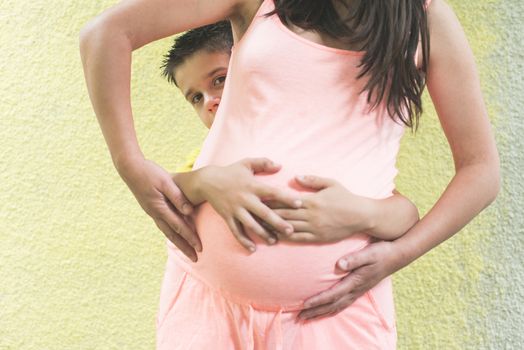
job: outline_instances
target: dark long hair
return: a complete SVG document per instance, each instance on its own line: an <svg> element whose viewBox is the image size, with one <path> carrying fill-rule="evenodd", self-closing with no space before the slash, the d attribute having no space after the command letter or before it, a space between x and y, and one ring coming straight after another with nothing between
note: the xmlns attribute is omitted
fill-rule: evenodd
<svg viewBox="0 0 524 350"><path fill-rule="evenodd" d="M274 0L276 9L267 15L277 14L282 22L287 25L292 24L306 30L314 30L357 47L365 52L360 63L359 79L365 76L369 78L361 92L367 91L367 100L373 110L384 101L391 117L413 129L417 128L422 109L421 96L425 86L430 46L429 32L425 7L425 0L361 0L351 9L346 0ZM337 1L348 9L348 18L341 18L334 5L333 1ZM420 70L416 69L415 54L420 39L421 43L422 65Z"/></svg>

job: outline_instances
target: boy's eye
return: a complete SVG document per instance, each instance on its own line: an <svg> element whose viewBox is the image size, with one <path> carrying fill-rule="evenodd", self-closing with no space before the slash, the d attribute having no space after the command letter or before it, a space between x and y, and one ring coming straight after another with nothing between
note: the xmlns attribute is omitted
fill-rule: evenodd
<svg viewBox="0 0 524 350"><path fill-rule="evenodd" d="M216 78L215 78L213 82L213 85L216 86L223 84L225 82L226 76L220 76Z"/></svg>
<svg viewBox="0 0 524 350"><path fill-rule="evenodd" d="M202 98L202 94L195 94L191 99L191 103L194 104L195 104L199 103Z"/></svg>

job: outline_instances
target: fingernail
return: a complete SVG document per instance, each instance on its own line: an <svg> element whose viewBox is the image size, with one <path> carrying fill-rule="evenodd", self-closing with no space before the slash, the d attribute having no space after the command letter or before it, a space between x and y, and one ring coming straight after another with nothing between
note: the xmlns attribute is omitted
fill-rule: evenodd
<svg viewBox="0 0 524 350"><path fill-rule="evenodd" d="M297 179L301 181L305 181L305 176L301 175L300 176L296 176Z"/></svg>
<svg viewBox="0 0 524 350"><path fill-rule="evenodd" d="M296 208L300 208L302 206L303 202L300 200L296 200L295 199L294 204Z"/></svg>
<svg viewBox="0 0 524 350"><path fill-rule="evenodd" d="M254 246L250 246L249 249L252 253L256 251L256 248Z"/></svg>
<svg viewBox="0 0 524 350"><path fill-rule="evenodd" d="M346 270L348 268L348 264L346 260L340 260L338 263L339 267L344 270Z"/></svg>
<svg viewBox="0 0 524 350"><path fill-rule="evenodd" d="M285 229L285 233L289 235L289 234L293 233L293 227L286 227Z"/></svg>
<svg viewBox="0 0 524 350"><path fill-rule="evenodd" d="M276 243L276 239L274 238L269 238L268 240L269 244L275 244Z"/></svg>

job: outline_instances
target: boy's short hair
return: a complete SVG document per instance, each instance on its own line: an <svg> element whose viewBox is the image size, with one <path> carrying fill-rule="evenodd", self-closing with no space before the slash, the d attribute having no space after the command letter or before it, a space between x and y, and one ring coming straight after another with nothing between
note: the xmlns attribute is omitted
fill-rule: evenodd
<svg viewBox="0 0 524 350"><path fill-rule="evenodd" d="M163 76L171 83L177 84L175 79L174 70L179 66L184 63L186 59L190 57L197 52L203 50L210 52L226 52L230 55L233 44L232 30L229 21L223 21L190 30L175 38L174 42L170 50L165 56L161 67Z"/></svg>

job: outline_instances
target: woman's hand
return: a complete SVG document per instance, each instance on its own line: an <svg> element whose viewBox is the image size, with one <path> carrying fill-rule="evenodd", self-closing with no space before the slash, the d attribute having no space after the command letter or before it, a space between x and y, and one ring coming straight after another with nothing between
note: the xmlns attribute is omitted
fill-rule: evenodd
<svg viewBox="0 0 524 350"><path fill-rule="evenodd" d="M361 296L376 285L385 278L398 270L404 265L401 261L399 250L394 248L395 242L378 241L371 244L359 251L348 255L340 259L337 263L337 267L342 270L348 272L347 276L343 278L335 285L329 289L317 295L310 298L304 302L304 309L299 313L298 318L304 320L323 317L332 316L345 309Z"/></svg>
<svg viewBox="0 0 524 350"><path fill-rule="evenodd" d="M202 246L198 236L185 220L184 215L188 215L192 212L193 208L184 195L177 186L169 173L152 161L143 158L139 158L118 167L119 172L141 206L148 215L152 217L157 226L171 242L177 246L181 251L193 261L197 261L197 256L195 250L201 252Z"/></svg>
<svg viewBox="0 0 524 350"><path fill-rule="evenodd" d="M298 196L262 183L253 176L262 173L270 174L278 172L282 167L266 158L247 158L225 167L210 166L197 170L197 177L192 181L196 194L195 200L201 197L208 201L215 210L221 215L240 244L251 251L255 251L256 247L245 231L249 231L259 236L270 244L276 243L277 238L271 230L283 234L291 234L294 228L266 205L263 201L269 201L279 203L287 207L294 208L300 207L301 203Z"/></svg>
<svg viewBox="0 0 524 350"><path fill-rule="evenodd" d="M294 230L292 234L279 234L279 239L296 242L332 242L344 239L357 232L361 232L373 228L373 219L377 216L375 213L377 209L374 200L353 194L335 180L313 176L296 177L298 183L302 186L318 192L302 194L302 205L299 209L283 208L278 204L269 204L274 208L274 212L291 224Z"/></svg>

